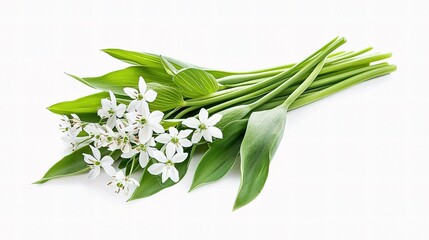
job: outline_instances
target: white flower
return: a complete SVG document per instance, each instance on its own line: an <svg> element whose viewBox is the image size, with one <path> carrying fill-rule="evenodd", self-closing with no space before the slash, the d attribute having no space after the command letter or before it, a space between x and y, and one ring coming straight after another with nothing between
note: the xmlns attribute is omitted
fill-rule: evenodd
<svg viewBox="0 0 429 240"><path fill-rule="evenodd" d="M114 94L110 91L109 92L110 96L110 100L108 99L103 99L101 100L102 108L98 110L98 114L102 119L107 118L108 118L107 123L107 127L108 125L111 129L115 126L117 118L121 118L124 114L126 107L124 104L121 104L117 105L116 98Z"/></svg>
<svg viewBox="0 0 429 240"><path fill-rule="evenodd" d="M139 84L139 90L133 88L127 87L122 90L129 96L129 97L133 99L130 103L128 107L128 111L130 112L135 110L138 106L138 105L143 104L147 106L147 102L152 102L156 99L157 95L158 94L154 91L149 89L148 91L147 86L147 85L142 76L141 78L140 76L138 86Z"/></svg>
<svg viewBox="0 0 429 240"><path fill-rule="evenodd" d="M93 142L95 147L98 148L106 146L107 144L106 140L107 136L106 137L107 133L97 124L95 123L91 123L86 126L85 125L84 131L88 133L91 138Z"/></svg>
<svg viewBox="0 0 429 240"><path fill-rule="evenodd" d="M186 138L192 133L192 130L181 130L179 133L176 128L170 127L169 130L169 134L166 133L162 134L155 138L155 141L165 144L173 146L174 150L180 153L184 152L183 151L183 147L188 147L192 146L192 142Z"/></svg>
<svg viewBox="0 0 429 240"><path fill-rule="evenodd" d="M130 124L126 130L134 133L138 132L139 138L144 139L149 139L153 134L153 132L159 133L163 133L164 129L160 123L164 115L161 111L155 111L150 114L149 108L143 104L140 104L135 110L134 112L127 113L126 116Z"/></svg>
<svg viewBox="0 0 429 240"><path fill-rule="evenodd" d="M69 133L77 135L81 130L81 121L79 117L75 114L71 114L72 118L70 118L66 115L62 115L62 118L60 124L60 130L61 130L67 134Z"/></svg>
<svg viewBox="0 0 429 240"><path fill-rule="evenodd" d="M114 161L111 156L104 156L102 159L101 156L100 151L96 148L92 146L90 146L93 154L93 156L90 155L83 152L84 160L90 166L91 170L89 173L89 179L93 179L99 175L100 171L102 167L109 176L113 176L116 172L112 165Z"/></svg>
<svg viewBox="0 0 429 240"><path fill-rule="evenodd" d="M136 155L137 154L139 154L139 163L142 168L146 167L149 161L149 157L153 157L153 152L157 149L153 147L157 146L152 136L148 139L139 138L137 142L134 142L137 144L135 148L131 149L128 153L124 153L120 156L123 158L130 158Z"/></svg>
<svg viewBox="0 0 429 240"><path fill-rule="evenodd" d="M125 130L125 126L121 120L117 120L116 124L116 128L118 131L117 139L116 140L117 144L117 148L122 149L120 150L124 153L128 153L130 151L131 147L131 143L130 143L132 135L131 136L126 133Z"/></svg>
<svg viewBox="0 0 429 240"><path fill-rule="evenodd" d="M155 163L151 165L148 169L149 172L154 175L158 175L162 173L162 180L163 184L169 177L173 182L178 182L179 178L179 174L177 170L174 165L177 163L183 162L187 157L189 155L186 153L175 153L173 145L169 145L166 149L166 154L160 151L155 151L153 154L155 159L161 163Z"/></svg>
<svg viewBox="0 0 429 240"><path fill-rule="evenodd" d="M79 132L76 131L72 132L68 131L61 139L65 142L67 143L68 147L67 146L67 151L73 151L77 149L79 145L81 145L85 143L85 138L83 137L77 137L79 133Z"/></svg>
<svg viewBox="0 0 429 240"><path fill-rule="evenodd" d="M128 194L130 186L136 185L134 186L139 186L139 182L134 179L130 177L125 176L123 172L120 170L114 175L114 179L110 182L109 181L108 185L114 184L112 185L117 188L116 193L118 193L122 190L126 194Z"/></svg>
<svg viewBox="0 0 429 240"><path fill-rule="evenodd" d="M192 117L185 120L181 123L189 127L196 129L192 137L192 142L197 143L201 140L202 136L207 142L212 142L212 137L219 138L223 137L222 133L220 129L213 126L221 120L222 116L223 115L217 114L212 115L209 119L207 109L201 108L199 115L199 119Z"/></svg>

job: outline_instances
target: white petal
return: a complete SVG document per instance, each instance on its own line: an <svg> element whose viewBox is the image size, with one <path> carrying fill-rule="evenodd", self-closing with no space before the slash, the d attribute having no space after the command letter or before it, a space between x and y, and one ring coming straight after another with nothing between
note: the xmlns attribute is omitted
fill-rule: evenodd
<svg viewBox="0 0 429 240"><path fill-rule="evenodd" d="M192 146L192 142L190 140L186 139L179 139L179 144L184 147L188 147Z"/></svg>
<svg viewBox="0 0 429 240"><path fill-rule="evenodd" d="M188 118L183 121L182 120L182 124L183 124L191 128L198 129L198 128L201 123L199 120L193 117L189 118Z"/></svg>
<svg viewBox="0 0 429 240"><path fill-rule="evenodd" d="M97 161L94 157L88 154L83 153L84 159L85 162L89 164L93 164L96 160Z"/></svg>
<svg viewBox="0 0 429 240"><path fill-rule="evenodd" d="M151 121L150 125L154 132L155 131L157 133L163 133L165 131L162 125L158 123L152 123Z"/></svg>
<svg viewBox="0 0 429 240"><path fill-rule="evenodd" d="M206 123L208 119L208 112L205 108L201 108L199 112L199 118L201 123Z"/></svg>
<svg viewBox="0 0 429 240"><path fill-rule="evenodd" d="M205 130L203 130L202 133L205 140L209 142L212 142L212 137L209 131Z"/></svg>
<svg viewBox="0 0 429 240"><path fill-rule="evenodd" d="M162 134L155 138L155 141L165 144L169 143L171 141L172 137L168 134L164 133L165 134Z"/></svg>
<svg viewBox="0 0 429 240"><path fill-rule="evenodd" d="M216 138L221 138L219 139L223 138L223 136L222 132L219 128L215 127L208 127L207 130L210 134L212 136Z"/></svg>
<svg viewBox="0 0 429 240"><path fill-rule="evenodd" d="M176 154L175 154L171 160L174 163L179 163L184 161L184 159L185 161L188 155L188 153L178 153Z"/></svg>
<svg viewBox="0 0 429 240"><path fill-rule="evenodd" d="M147 85L143 77L141 75L139 78L139 90L141 94L144 94L146 92L147 86Z"/></svg>
<svg viewBox="0 0 429 240"><path fill-rule="evenodd" d="M165 168L165 164L161 163L156 163L152 164L148 169L148 172L152 174L153 175L158 175L163 172L164 168Z"/></svg>
<svg viewBox="0 0 429 240"><path fill-rule="evenodd" d="M98 135L99 133L98 126L96 124L92 123L88 124L86 127L85 125L84 131L91 135Z"/></svg>
<svg viewBox="0 0 429 240"><path fill-rule="evenodd" d="M175 144L167 144L166 149L166 158L169 160L171 160L175 153L176 149L174 145Z"/></svg>
<svg viewBox="0 0 429 240"><path fill-rule="evenodd" d="M112 165L114 162L113 158L110 156L104 156L100 161L102 166L104 167L106 165Z"/></svg>
<svg viewBox="0 0 429 240"><path fill-rule="evenodd" d="M106 125L111 128L115 127L116 123L116 115L113 115L109 117L107 121Z"/></svg>
<svg viewBox="0 0 429 240"><path fill-rule="evenodd" d="M177 137L178 135L178 130L177 129L173 127L169 127L169 132L171 136Z"/></svg>
<svg viewBox="0 0 429 240"><path fill-rule="evenodd" d="M150 113L149 120L153 123L159 123L162 119L164 115L164 113L160 111L152 111L154 112Z"/></svg>
<svg viewBox="0 0 429 240"><path fill-rule="evenodd" d="M192 140L191 139L192 143L197 143L201 140L202 136L202 135L201 131L196 131L193 133Z"/></svg>
<svg viewBox="0 0 429 240"><path fill-rule="evenodd" d="M138 104L137 109L136 107L136 111L143 117L141 118L147 118L149 116L150 112L147 104Z"/></svg>
<svg viewBox="0 0 429 240"><path fill-rule="evenodd" d="M156 99L157 95L157 92L156 92L152 90L148 90L144 95L144 100L148 102L152 102Z"/></svg>
<svg viewBox="0 0 429 240"><path fill-rule="evenodd" d="M131 149L129 152L125 153L124 153L120 156L123 158L130 158L137 154L139 152L135 149Z"/></svg>
<svg viewBox="0 0 429 240"><path fill-rule="evenodd" d="M170 169L171 168L168 167L164 168L164 169L162 173L162 183L164 183L170 176Z"/></svg>
<svg viewBox="0 0 429 240"><path fill-rule="evenodd" d="M102 99L101 101L102 109L105 110L109 110L111 106L111 102L107 99Z"/></svg>
<svg viewBox="0 0 429 240"><path fill-rule="evenodd" d="M126 178L125 177L124 173L120 170L117 172L116 173L114 177L119 180Z"/></svg>
<svg viewBox="0 0 429 240"><path fill-rule="evenodd" d="M116 105L116 98L112 91L109 90L110 99L112 104L115 105Z"/></svg>
<svg viewBox="0 0 429 240"><path fill-rule="evenodd" d="M133 88L127 87L126 86L123 90L130 98L135 99L136 99L138 92L139 91Z"/></svg>
<svg viewBox="0 0 429 240"><path fill-rule="evenodd" d="M92 180L94 179L99 175L100 171L100 167L97 166L95 167L91 170L90 170L89 174L88 179Z"/></svg>
<svg viewBox="0 0 429 240"><path fill-rule="evenodd" d="M91 149L94 157L95 159L100 160L101 156L100 151L96 148L92 146L90 146Z"/></svg>
<svg viewBox="0 0 429 240"><path fill-rule="evenodd" d="M139 138L139 141L142 142L146 142L151 138L153 133L151 128L150 127L146 125L147 126L145 126L141 129L140 129L138 134Z"/></svg>
<svg viewBox="0 0 429 240"><path fill-rule="evenodd" d="M127 144L123 144L121 147L121 151L124 153L128 153L130 151L131 147L130 143L125 143Z"/></svg>
<svg viewBox="0 0 429 240"><path fill-rule="evenodd" d="M124 104L120 104L116 107L115 112L116 116L120 118L121 117L124 115L126 109L126 105Z"/></svg>
<svg viewBox="0 0 429 240"><path fill-rule="evenodd" d="M183 153L184 151L183 152L183 147L180 145L175 145L176 149L176 152L179 153Z"/></svg>
<svg viewBox="0 0 429 240"><path fill-rule="evenodd" d="M115 168L110 165L102 165L103 168L107 175L112 176L113 176L117 173L116 172Z"/></svg>
<svg viewBox="0 0 429 240"><path fill-rule="evenodd" d="M139 161L141 167L143 168L147 166L149 159L148 153L146 152L140 152Z"/></svg>
<svg viewBox="0 0 429 240"><path fill-rule="evenodd" d="M222 116L221 114L215 114L209 118L206 123L207 126L213 126L219 122L221 120Z"/></svg>
<svg viewBox="0 0 429 240"><path fill-rule="evenodd" d="M181 130L177 136L180 140L181 139L188 137L192 132L193 131L188 129L186 130Z"/></svg>
<svg viewBox="0 0 429 240"><path fill-rule="evenodd" d="M153 157L160 162L161 162L165 163L167 160L164 154L165 153L163 153L160 151L154 151L153 153Z"/></svg>
<svg viewBox="0 0 429 240"><path fill-rule="evenodd" d="M179 181L179 174L176 168L175 167L171 167L170 172L170 176L169 176L172 181L177 182Z"/></svg>
<svg viewBox="0 0 429 240"><path fill-rule="evenodd" d="M149 146L155 146L156 144L154 138L153 137L148 140L146 145Z"/></svg>
<svg viewBox="0 0 429 240"><path fill-rule="evenodd" d="M138 100L132 100L129 104L126 110L126 111L130 113L135 111L138 106L139 102Z"/></svg>

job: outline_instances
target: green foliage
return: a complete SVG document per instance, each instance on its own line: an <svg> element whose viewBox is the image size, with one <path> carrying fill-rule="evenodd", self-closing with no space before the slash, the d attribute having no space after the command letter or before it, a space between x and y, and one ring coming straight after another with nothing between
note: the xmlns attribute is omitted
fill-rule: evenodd
<svg viewBox="0 0 429 240"><path fill-rule="evenodd" d="M149 104L151 111L157 110L162 111L166 111L174 109L178 107L184 106L184 102L182 94L178 92L176 88L156 83L148 83L148 87L156 92L157 92L157 96L154 102L149 103Z"/></svg>
<svg viewBox="0 0 429 240"><path fill-rule="evenodd" d="M232 122L225 127L223 139L219 139L214 142L203 156L195 172L195 173L190 191L202 185L219 180L228 173L233 166L239 153L241 143L247 124L247 119Z"/></svg>
<svg viewBox="0 0 429 240"><path fill-rule="evenodd" d="M186 68L181 70L173 76L173 82L178 86L181 93L186 97L192 98L204 96L215 92L219 89L219 85L214 77L210 74L202 70L194 68Z"/></svg>
<svg viewBox="0 0 429 240"><path fill-rule="evenodd" d="M170 76L163 71L162 69L146 67L138 66L133 66L120 70L114 71L98 77L91 77L81 78L74 75L68 74L70 76L83 83L96 89L106 91L106 92L110 90L116 94L125 95L123 88L127 87L138 88L138 82L141 75L147 83L154 82L169 86L174 86Z"/></svg>
<svg viewBox="0 0 429 240"><path fill-rule="evenodd" d="M286 117L287 109L283 107L278 107L273 109L254 113L250 116L245 135L240 149L241 161L241 181L239 191L234 205L234 209L237 209L247 204L257 197L262 190L268 176L269 164L282 138L286 121Z"/></svg>
<svg viewBox="0 0 429 240"><path fill-rule="evenodd" d="M91 150L89 146L85 146L71 153L63 158L51 167L41 179L35 182L35 184L40 184L55 178L63 177L77 174L86 172L90 170L87 164L83 159L82 153L92 154Z"/></svg>

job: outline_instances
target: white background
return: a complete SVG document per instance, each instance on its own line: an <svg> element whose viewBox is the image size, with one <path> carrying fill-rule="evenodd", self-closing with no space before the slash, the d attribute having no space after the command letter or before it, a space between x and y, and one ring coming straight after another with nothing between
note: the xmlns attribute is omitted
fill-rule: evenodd
<svg viewBox="0 0 429 240"><path fill-rule="evenodd" d="M429 19L424 1L371 0L355 1L342 0L308 1L151 1L46 1L0 1L0 112L1 116L0 239L290 239L429 239L429 134L428 93L429 81L427 77L429 36L427 30ZM274 66L300 60L337 35L345 36L349 41L342 50L355 50L374 45L376 51L393 52L394 56L390 61L398 65L398 71L391 75L359 85L289 114L285 137L271 165L269 178L261 195L249 205L232 213L232 206L239 183L239 168L217 183L203 187L187 194L198 159L193 162L189 173L179 184L150 198L127 203L125 197L117 196L105 185L109 178L102 176L92 183L80 176L56 180L40 186L31 184L64 154L57 125L59 118L44 109L54 103L79 97L95 91L64 75L64 71L82 76L95 76L127 66L98 50L113 47L164 54L200 65L228 70L243 70Z"/></svg>

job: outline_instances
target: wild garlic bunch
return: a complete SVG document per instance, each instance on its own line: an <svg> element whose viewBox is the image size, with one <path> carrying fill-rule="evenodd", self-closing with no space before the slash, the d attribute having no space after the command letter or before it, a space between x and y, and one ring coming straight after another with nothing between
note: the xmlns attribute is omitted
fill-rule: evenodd
<svg viewBox="0 0 429 240"><path fill-rule="evenodd" d="M236 162L240 159L241 181L234 209L240 208L255 199L262 190L268 176L268 170L284 132L287 112L321 99L351 86L396 71L396 66L381 61L390 57L390 53L366 54L372 47L356 51L334 51L347 41L338 36L300 62L261 70L242 72L233 72L201 67L164 56L116 49L102 50L111 56L133 65L98 77L82 78L70 75L77 80L101 92L70 101L55 104L47 109L63 116L59 127L64 133L64 139L72 152L57 163L37 183L42 183L55 178L89 172L89 179L95 179L101 172L113 177L107 185L116 186L116 192L128 192L133 189L130 200L148 197L177 183L186 173L194 151L202 145L208 145L196 170L190 190L224 177ZM134 176L140 176L138 181Z"/></svg>

